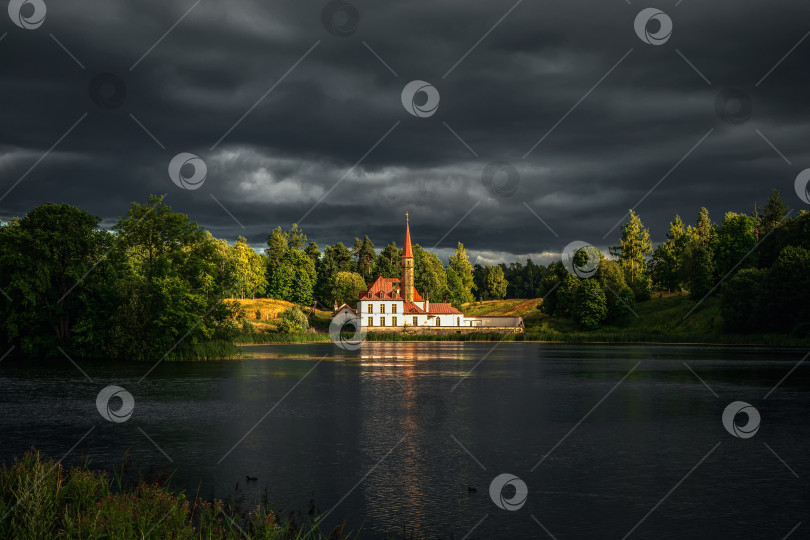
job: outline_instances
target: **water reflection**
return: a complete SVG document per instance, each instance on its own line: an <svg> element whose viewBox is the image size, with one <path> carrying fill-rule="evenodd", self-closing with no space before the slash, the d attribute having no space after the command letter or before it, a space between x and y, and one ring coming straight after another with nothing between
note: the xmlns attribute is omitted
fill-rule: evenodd
<svg viewBox="0 0 810 540"><path fill-rule="evenodd" d="M350 529L363 528L365 538L400 537L403 525L433 536L462 538L484 515L489 515L470 538L542 538L545 533L528 517L532 513L559 538L621 537L720 439L724 443L634 534L658 538L769 537L801 520L810 500L804 484L794 478L762 443L767 442L801 477L810 466L810 434L805 425L810 366L800 366L764 403L762 398L805 352L746 348L585 346L501 343L366 343L360 351L344 351L329 344L247 347L250 357L242 361L163 363L141 386L136 383L145 371L140 364L89 363L82 366L94 381L89 382L68 363L29 364L4 361L0 366L0 460L9 460L33 444L58 458L93 425L98 426L66 461L73 464L88 456L96 467L113 468L128 449L138 469L173 467L176 483L204 495L231 496L237 481L245 501L254 502L265 487L281 512L306 511L312 498L323 511L338 505L328 521L334 524L346 517ZM724 406L737 399L751 403L763 413L761 430L748 440L731 438L720 421ZM487 489L492 478L505 471L521 477L530 489L525 507L516 512L501 511L490 502ZM136 405L132 419L121 425L103 421L94 404L99 390L112 383L133 393ZM532 473L527 472L575 426L640 359L642 364ZM147 432L174 461L171 465L137 429ZM688 362L720 397L713 396L682 363ZM485 471L453 440L451 434L481 462ZM245 487L244 475L258 476L259 481Z"/></svg>

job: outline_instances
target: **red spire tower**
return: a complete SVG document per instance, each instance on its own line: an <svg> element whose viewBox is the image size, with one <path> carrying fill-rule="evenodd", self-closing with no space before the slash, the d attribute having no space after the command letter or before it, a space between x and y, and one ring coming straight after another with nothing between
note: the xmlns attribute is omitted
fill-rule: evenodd
<svg viewBox="0 0 810 540"><path fill-rule="evenodd" d="M406 227L405 242L403 252L401 259L401 294L404 302L414 302L414 261L411 244L411 240L409 228L408 215L406 211Z"/></svg>

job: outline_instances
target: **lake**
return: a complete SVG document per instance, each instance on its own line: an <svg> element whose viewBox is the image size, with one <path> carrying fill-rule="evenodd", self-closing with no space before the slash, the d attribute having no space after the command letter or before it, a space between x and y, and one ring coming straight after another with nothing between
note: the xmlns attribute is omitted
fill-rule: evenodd
<svg viewBox="0 0 810 540"><path fill-rule="evenodd" d="M7 360L0 364L0 460L7 461L32 445L58 459L79 442L64 461L72 465L89 458L95 468L119 466L127 448L133 467L146 471L165 467L174 473L174 484L205 496L239 495L247 503L258 501L264 489L281 514L309 511L311 499L333 525L344 519L365 538L402 537L403 527L441 538L627 538L785 538L810 538L808 475L810 471L810 360L795 368L808 351L749 347L563 345L559 344L422 342L416 343L366 343L360 351L346 352L330 344L250 346L243 349L251 358L240 361L164 362L139 383L149 364L78 362L85 374L66 361L31 367ZM136 406L130 420L119 424L103 419L96 407L96 395L107 385L119 385L132 394ZM724 409L736 400L752 405L762 420L754 436L735 437L722 423ZM495 499L489 495L491 481L505 473L511 474ZM740 413L735 425L746 424L747 415ZM245 475L259 478L246 484Z"/></svg>

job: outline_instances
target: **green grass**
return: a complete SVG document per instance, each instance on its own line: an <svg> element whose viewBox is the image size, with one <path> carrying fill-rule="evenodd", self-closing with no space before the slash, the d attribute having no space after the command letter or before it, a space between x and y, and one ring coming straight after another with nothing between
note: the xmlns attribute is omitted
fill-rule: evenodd
<svg viewBox="0 0 810 540"><path fill-rule="evenodd" d="M240 344L266 344L279 343L283 344L288 343L317 343L330 341L330 334L321 332L307 332L284 334L273 331L261 331L248 334L242 334L235 339L235 343Z"/></svg>
<svg viewBox="0 0 810 540"><path fill-rule="evenodd" d="M311 538L343 540L354 536L344 532L343 524L328 533L321 533L317 517L299 525L291 515L286 520L268 507L266 499L254 507L240 508L231 501L216 499L208 501L195 497L189 500L183 492L170 489L166 483L138 481L128 486L118 474L112 479L104 472L92 471L87 466L67 468L31 449L22 458L0 468L0 538L74 539L161 538L196 539L240 539L244 537L279 540Z"/></svg>
<svg viewBox="0 0 810 540"><path fill-rule="evenodd" d="M238 358L241 354L241 350L237 346L232 343L223 341L212 341L182 345L167 355L166 360L177 361L224 359Z"/></svg>
<svg viewBox="0 0 810 540"><path fill-rule="evenodd" d="M523 316L539 304L540 299L509 299L507 300L492 300L475 302L464 304L461 310L468 316Z"/></svg>
<svg viewBox="0 0 810 540"><path fill-rule="evenodd" d="M720 299L716 297L708 298L699 305L685 295L666 294L660 296L656 294L650 301L637 303L634 309L638 317L630 313L623 321L604 325L593 331L585 331L578 329L572 320L547 316L539 308L523 316L527 331L518 340L581 342L630 342L741 344L784 346L803 346L809 344L810 340L788 336L787 334L732 334L723 331L723 321L720 311Z"/></svg>

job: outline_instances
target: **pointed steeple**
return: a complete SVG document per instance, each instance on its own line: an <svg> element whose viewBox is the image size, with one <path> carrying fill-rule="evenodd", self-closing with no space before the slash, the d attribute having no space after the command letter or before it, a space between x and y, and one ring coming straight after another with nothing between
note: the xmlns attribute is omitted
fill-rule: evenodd
<svg viewBox="0 0 810 540"><path fill-rule="evenodd" d="M402 297L405 302L413 302L415 294L414 281L414 261L411 244L411 240L408 221L408 214L406 211L406 231L405 242L403 252L401 259L401 275L400 279L401 287L401 293Z"/></svg>
<svg viewBox="0 0 810 540"><path fill-rule="evenodd" d="M408 257L412 258L413 256L411 244L411 239L410 235L408 218L408 214L406 211L406 231L404 248L402 257Z"/></svg>

